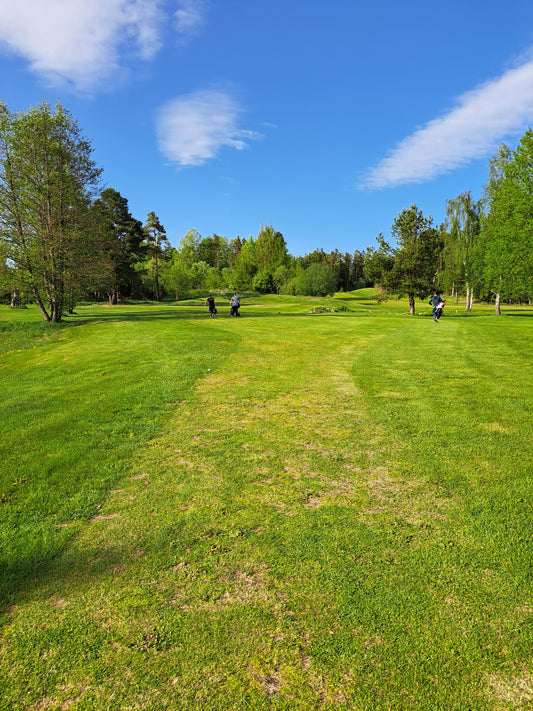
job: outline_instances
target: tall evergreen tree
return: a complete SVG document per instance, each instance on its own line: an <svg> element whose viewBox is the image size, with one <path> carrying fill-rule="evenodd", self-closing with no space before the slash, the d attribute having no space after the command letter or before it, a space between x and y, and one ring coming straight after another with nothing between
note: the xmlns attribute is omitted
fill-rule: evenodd
<svg viewBox="0 0 533 711"><path fill-rule="evenodd" d="M104 268L103 275L98 283L99 287L105 291L110 305L116 305L120 296L129 296L138 291L140 287L139 276L135 269L135 264L145 256L145 249L143 245L144 234L141 222L133 217L129 211L128 200L117 191L112 188L106 188L91 207L91 228L97 236L101 256Z"/></svg>
<svg viewBox="0 0 533 711"><path fill-rule="evenodd" d="M412 316L415 312L415 297L425 298L431 290L435 288L442 242L441 232L432 226L432 218L425 216L414 203L409 209L405 209L395 218L390 233L396 240L397 246L393 248L384 239L381 234L378 238L379 249L375 251L371 250L365 259L365 277L399 295L407 294L409 301L409 311Z"/></svg>
<svg viewBox="0 0 533 711"><path fill-rule="evenodd" d="M161 224L159 219L155 213L152 211L148 213L146 221L143 228L145 236L145 241L148 253L152 257L154 266L153 270L155 289L155 295L156 301L160 301L160 286L159 282L160 272L160 267L159 263L164 252L169 246L165 228Z"/></svg>

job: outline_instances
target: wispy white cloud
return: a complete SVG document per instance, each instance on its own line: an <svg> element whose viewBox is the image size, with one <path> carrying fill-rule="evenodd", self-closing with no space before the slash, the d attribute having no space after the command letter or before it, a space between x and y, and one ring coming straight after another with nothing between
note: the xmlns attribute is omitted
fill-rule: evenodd
<svg viewBox="0 0 533 711"><path fill-rule="evenodd" d="M175 29L180 36L196 32L201 24L205 0L94 0L7 0L0 3L0 45L27 59L31 69L55 84L67 82L82 90L93 89L112 76L118 78L118 73L126 67L128 59L135 55L144 60L150 60L161 47L163 32L170 23L171 11L178 5Z"/></svg>
<svg viewBox="0 0 533 711"><path fill-rule="evenodd" d="M179 6L175 13L175 28L181 39L187 39L192 36L196 35L204 24L207 7L207 0L179 0Z"/></svg>
<svg viewBox="0 0 533 711"><path fill-rule="evenodd" d="M217 89L209 89L178 97L169 102L158 111L156 127L159 149L169 162L182 166L198 166L217 156L223 147L229 147L241 150L247 147L249 141L261 138L260 134L239 128L238 123L242 110L239 104L228 92Z"/></svg>
<svg viewBox="0 0 533 711"><path fill-rule="evenodd" d="M360 183L359 188L377 189L405 184L426 182L441 174L447 173L473 160L485 157L495 150L498 144L508 136L522 132L533 120L533 60L508 71L501 76L459 97L456 107L444 116L431 121L425 126L403 140L376 166L370 170Z"/></svg>

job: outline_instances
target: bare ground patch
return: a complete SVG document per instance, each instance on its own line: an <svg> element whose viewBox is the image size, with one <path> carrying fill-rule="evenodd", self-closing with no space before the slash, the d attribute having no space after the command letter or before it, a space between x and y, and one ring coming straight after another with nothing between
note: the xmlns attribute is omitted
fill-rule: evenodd
<svg viewBox="0 0 533 711"><path fill-rule="evenodd" d="M502 704L501 708L524 709L531 709L533 701L533 674L525 669L521 675L506 677L499 675L492 675L487 680L489 696L494 700Z"/></svg>
<svg viewBox="0 0 533 711"><path fill-rule="evenodd" d="M427 520L446 519L450 505L449 501L438 497L437 494L427 482L421 479L414 479L408 480L392 477L384 467L379 467L372 470L366 481L371 501L374 505L361 513L371 515L388 511L412 524L417 525Z"/></svg>

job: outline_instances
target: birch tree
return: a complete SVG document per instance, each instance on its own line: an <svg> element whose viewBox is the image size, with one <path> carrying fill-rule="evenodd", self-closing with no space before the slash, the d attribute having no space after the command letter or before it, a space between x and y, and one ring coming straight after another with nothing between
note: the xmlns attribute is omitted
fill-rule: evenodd
<svg viewBox="0 0 533 711"><path fill-rule="evenodd" d="M448 279L452 278L454 284L464 279L466 294L466 310L470 311L473 305L476 258L476 239L480 232L481 202L475 202L472 198L470 191L466 191L454 198L447 201L446 213L448 233L446 239L446 266L448 273Z"/></svg>

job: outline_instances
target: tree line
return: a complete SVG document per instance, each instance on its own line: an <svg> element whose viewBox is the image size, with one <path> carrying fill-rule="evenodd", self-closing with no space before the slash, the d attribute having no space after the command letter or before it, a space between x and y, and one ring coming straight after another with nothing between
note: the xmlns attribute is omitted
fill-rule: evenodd
<svg viewBox="0 0 533 711"><path fill-rule="evenodd" d="M446 202L446 221L437 228L433 227L431 218L426 218L415 204L401 212L393 223L391 233L398 243L393 249L380 233L377 239L378 248L366 251L364 263L364 277L373 280L392 292L409 296L410 313L414 313L414 297L424 298L432 289L447 293L458 299L460 294L465 298L467 311L471 310L475 299L495 303L495 313L500 314L502 300L510 302L531 302L533 287L533 132L528 128L514 151L504 144L500 145L496 155L489 160L488 178L480 200L475 201L469 190Z"/></svg>
<svg viewBox="0 0 533 711"><path fill-rule="evenodd" d="M533 134L528 130L514 153L504 144L490 161L488 181L481 200L475 203L468 191L447 202L446 221L436 228L415 204L399 213L391 228L394 247L380 233L376 246L352 253L318 250L296 258L289 253L283 235L271 226L262 226L255 238L227 237L215 234L203 238L194 228L182 236L177 247L171 247L165 229L155 212L149 212L143 223L131 215L127 199L114 189L101 187L102 169L93 161L90 141L83 135L76 120L59 104L53 108L45 102L16 114L0 101L0 294L14 306L33 300L46 321L57 322L82 299L107 300L112 306L120 299L184 299L200 290L253 290L257 292L320 296L376 285L382 294L408 295L411 314L415 307L415 298L425 298L433 289L465 297L469 309L475 299L493 300L499 313L501 301L532 298Z"/></svg>

